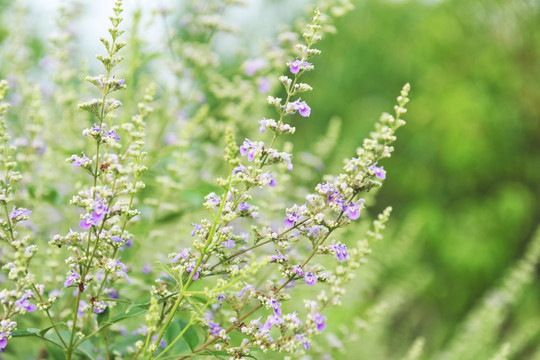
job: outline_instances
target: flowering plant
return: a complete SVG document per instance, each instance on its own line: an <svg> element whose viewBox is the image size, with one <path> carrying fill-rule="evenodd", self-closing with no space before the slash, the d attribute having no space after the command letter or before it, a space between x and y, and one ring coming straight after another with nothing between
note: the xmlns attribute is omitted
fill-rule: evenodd
<svg viewBox="0 0 540 360"><path fill-rule="evenodd" d="M196 42L197 36L229 30L208 13L200 14L196 4L192 9L196 15L186 32L168 39L171 54L182 58L188 71L173 64L168 75L191 84L195 97L179 87L160 91L154 83L137 79L137 47L143 45L136 32L141 13L134 13L130 70L124 77L117 67L123 60L121 50L130 44L122 41L122 1L115 2L108 38L100 38L107 52L96 57L104 67L104 74L84 78L97 89L98 97L79 104L79 115L65 109L66 138L76 138L64 148L34 146L48 137L40 112L40 96L35 94L31 145L17 147L10 139L4 118L0 118L0 162L4 171L0 199L5 215L0 223L5 251L2 264L8 278L0 295L4 311L0 325L0 350L9 351L18 338L39 338L50 358L183 359L206 356L240 359L251 357L254 351L296 354L311 350L312 338L325 330L328 320L325 308L339 305L345 286L370 250L370 242L379 238L392 209L384 209L360 241L352 242L340 237L341 229L354 226L373 199L368 193L380 187L387 174L381 162L392 155L395 131L403 125L410 87L406 83L398 97L394 115L383 114L374 130L338 175L325 177L301 199L284 191L294 176L294 157L283 137L296 133L293 124L316 113L317 104L309 104L310 85L299 80L315 69L312 58L322 52L314 47L332 27L333 18L351 8L347 1L322 3L298 40L288 32L277 51L267 57L245 62L244 79L223 77L209 66L217 61L206 40ZM225 138L223 161L211 171L224 175L204 198L205 216L195 210L194 216L174 206L168 215L178 224L179 236L167 258L144 253L147 241L158 247L172 235L159 221L168 199L189 186L186 175L196 164L204 137ZM227 94L202 79L231 88L238 86L241 94L276 91L271 74L282 72L286 63L287 74L278 77L283 97L266 96L276 115L258 121L261 140L255 140L250 127L240 122L240 113L250 115L259 100L244 104L233 90ZM52 188L54 210L68 204L58 203L66 181L76 184L68 212L61 210L53 224L37 228L44 212L51 211L38 203L49 195L24 174L56 179L60 186ZM181 117L191 119L182 125L168 123L168 108L159 102L173 101L178 95ZM53 174L40 172L39 160L52 163L67 151L67 166L58 166ZM175 152L165 155L159 146L166 132L172 134L180 126L178 137L165 139ZM73 105L73 95L59 91L49 95L60 104ZM36 239L54 229L46 249L39 255ZM211 109L209 96L235 106ZM5 100L9 82L0 82L0 101ZM54 82L59 89L74 79L57 77ZM54 274L46 273L36 261L45 261ZM140 257L146 260L140 272L134 269ZM166 18L169 9L160 9L155 15ZM297 289L307 292L299 305ZM8 110L8 103L1 103L0 116ZM161 117L161 123L146 125L154 117ZM69 131L80 131L86 142ZM230 4L217 1L216 10ZM121 93L131 91L121 102ZM59 54L56 61L67 61ZM147 182L152 191L144 191ZM61 40L54 43L61 49Z"/></svg>

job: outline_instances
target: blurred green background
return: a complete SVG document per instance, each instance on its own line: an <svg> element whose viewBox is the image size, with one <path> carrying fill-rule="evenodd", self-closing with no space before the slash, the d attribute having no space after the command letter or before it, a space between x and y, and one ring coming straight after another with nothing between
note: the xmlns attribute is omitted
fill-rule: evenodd
<svg viewBox="0 0 540 360"><path fill-rule="evenodd" d="M314 117L299 126L299 133L314 135L335 113L343 119L342 138L330 166L334 171L341 166L340 159L350 155L370 130L374 121L383 110L392 113L393 101L401 86L408 81L412 86L410 107L406 117L408 125L399 131L394 156L383 164L388 171L387 180L378 197L378 206L393 205L393 231L385 240L390 248L403 241L400 229L412 221L418 221L419 229L413 243L419 253L414 264L407 265L407 252L399 260L411 268L420 267L432 274L432 280L401 311L394 324L396 331L405 330L406 341L396 345L396 339L387 344L389 353L403 351L403 344L419 336L427 336L426 352L432 354L447 345L457 327L486 291L496 285L508 267L521 257L540 219L540 3L536 1L484 1L454 0L433 2L423 1L357 1L356 9L337 24L339 34L327 38L321 46L324 55L315 60L317 71L309 75L316 91L309 95ZM540 281L537 270L533 285L516 307L521 316L540 320ZM395 282L407 272L397 271L385 278L384 282ZM516 356L527 360L533 355L524 350ZM374 251L375 262L386 254ZM295 141L308 141L313 136L301 136ZM343 55L327 57L325 53Z"/></svg>

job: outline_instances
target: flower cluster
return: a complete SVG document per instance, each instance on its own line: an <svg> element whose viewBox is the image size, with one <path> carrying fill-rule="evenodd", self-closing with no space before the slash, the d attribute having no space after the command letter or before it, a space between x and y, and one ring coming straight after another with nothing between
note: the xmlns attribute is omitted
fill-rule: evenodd
<svg viewBox="0 0 540 360"><path fill-rule="evenodd" d="M32 244L30 235L20 237L19 232L24 224L29 220L32 210L10 204L20 201L16 192L16 185L22 178L21 174L15 170L18 164L14 159L15 147L7 147L10 136L7 131L4 115L10 104L2 103L8 90L7 82L3 80L0 83L0 165L5 176L0 185L0 205L3 209L4 217L0 219L0 240L10 245L6 250L2 250L2 270L6 271L9 281L4 283L4 287L0 292L0 302L3 308L2 320L0 324L0 351L4 351L8 342L17 326L17 322L10 320L17 315L37 311L36 298L42 299L37 291L43 287L35 281L35 276L29 269L31 261L38 250L37 246Z"/></svg>

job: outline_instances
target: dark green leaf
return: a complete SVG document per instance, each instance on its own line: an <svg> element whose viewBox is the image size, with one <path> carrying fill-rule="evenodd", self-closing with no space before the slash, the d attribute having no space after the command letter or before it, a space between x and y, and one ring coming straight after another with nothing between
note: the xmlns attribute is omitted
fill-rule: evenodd
<svg viewBox="0 0 540 360"><path fill-rule="evenodd" d="M171 350L170 349L171 354L175 354L184 353L194 349L199 343L199 339L197 334L193 327L189 326L183 334L181 338L174 344ZM186 321L182 319L177 319L171 323L165 333L164 339L167 345L171 344L176 338L188 325Z"/></svg>
<svg viewBox="0 0 540 360"><path fill-rule="evenodd" d="M79 344L77 348L74 352L78 355L82 356L87 359L94 360L95 358L95 348L91 341L86 341L80 344Z"/></svg>
<svg viewBox="0 0 540 360"><path fill-rule="evenodd" d="M40 337L40 331L39 329L29 328L30 329L23 330L19 330L13 331L12 336L13 337L22 337L35 336Z"/></svg>
<svg viewBox="0 0 540 360"><path fill-rule="evenodd" d="M53 344L45 341L44 345L47 351L49 360L65 360L65 352Z"/></svg>
<svg viewBox="0 0 540 360"><path fill-rule="evenodd" d="M97 315L97 321L99 326L100 326L105 323L108 323L110 319L110 310L108 306L107 306L103 312Z"/></svg>
<svg viewBox="0 0 540 360"><path fill-rule="evenodd" d="M63 353L64 346L61 340L58 336L56 332L51 332L44 335L43 338L47 340L46 344L50 345L54 344L55 345L60 349L62 350L62 355ZM70 338L70 331L64 329L60 329L57 331L61 334L60 335L66 344L67 343L69 338ZM48 345L46 349L49 349Z"/></svg>
<svg viewBox="0 0 540 360"><path fill-rule="evenodd" d="M193 327L194 326L190 326L185 332L183 335L183 338L188 345L189 347L192 351L199 345L200 341L199 337L198 337L197 333ZM184 320L179 320L184 324L182 328L182 329L188 325Z"/></svg>
<svg viewBox="0 0 540 360"><path fill-rule="evenodd" d="M61 325L65 325L65 322L60 322L46 328L42 329L29 328L25 330L17 330L12 333L13 338L14 337L26 337L31 336L42 337L50 330L54 327L60 326Z"/></svg>

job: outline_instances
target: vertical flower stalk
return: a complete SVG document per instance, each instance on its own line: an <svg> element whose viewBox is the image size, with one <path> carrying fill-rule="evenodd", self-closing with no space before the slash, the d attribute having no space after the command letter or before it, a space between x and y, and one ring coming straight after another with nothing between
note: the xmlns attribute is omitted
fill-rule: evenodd
<svg viewBox="0 0 540 360"><path fill-rule="evenodd" d="M0 204L4 216L0 216L0 241L8 247L1 246L4 265L1 269L8 272L9 285L0 291L0 300L3 310L0 322L0 351L4 351L10 338L17 327L17 323L11 319L16 315L35 311L38 307L35 299L41 300L40 308L44 305L40 292L44 286L35 284L35 277L29 270L30 263L37 251L37 246L30 243L30 236L20 236L16 228L19 223L27 221L32 211L25 208L20 208L14 205L16 184L22 180L22 176L16 169L18 165L14 158L16 147L9 144L10 137L7 131L4 114L9 108L9 104L1 102L5 99L8 88L7 82L3 79L0 83L0 167L3 171L0 186ZM46 308L44 308L52 324L54 324Z"/></svg>
<svg viewBox="0 0 540 360"><path fill-rule="evenodd" d="M70 267L64 282L66 288L74 287L76 295L72 314L70 338L66 350L66 358L70 359L74 351L82 341L85 332L91 324L91 313L99 314L104 312L108 305L102 298L104 293L116 293L112 286L115 281L122 279L129 282L128 269L118 256L118 252L132 245L133 236L126 231L126 224L140 212L132 209L135 193L145 185L139 179L146 169L142 162L147 154L143 151L145 126L144 119L153 110L149 105L153 98L153 91L150 87L144 102L139 105L140 112L132 118L132 121L121 125L115 123L114 111L123 104L111 97L112 93L126 88L125 80L116 77L113 73L114 68L123 58L117 54L126 44L118 39L123 32L119 27L122 20L122 1L116 1L109 31L110 39L100 38L106 50L106 54L97 56L105 69L105 74L85 78L100 91L101 97L79 105L80 109L87 111L94 117L94 125L83 130L82 134L90 138L94 145L95 153L90 157L84 153L72 155L67 161L75 168L81 168L91 176L91 187L81 191L70 202L84 210L78 227L83 231L78 232L72 231L64 237L56 235L50 243L54 246L66 246L72 255L66 261Z"/></svg>

